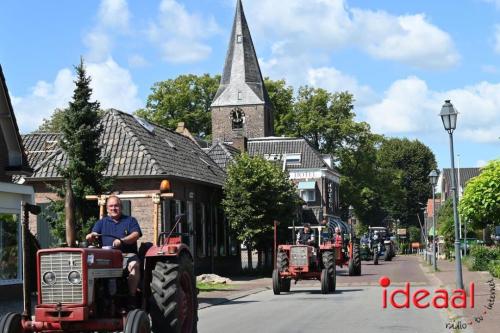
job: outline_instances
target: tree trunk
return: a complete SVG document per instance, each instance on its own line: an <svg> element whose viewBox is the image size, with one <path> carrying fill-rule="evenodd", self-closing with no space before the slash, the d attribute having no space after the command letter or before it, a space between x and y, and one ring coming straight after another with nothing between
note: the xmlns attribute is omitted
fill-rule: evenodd
<svg viewBox="0 0 500 333"><path fill-rule="evenodd" d="M249 245L247 245L247 266L249 270L252 270L253 268L252 251L252 247Z"/></svg>
<svg viewBox="0 0 500 333"><path fill-rule="evenodd" d="M263 265L262 266L263 262L262 264L263 257L262 252L264 252L260 249L258 249L258 260L257 269L262 269Z"/></svg>

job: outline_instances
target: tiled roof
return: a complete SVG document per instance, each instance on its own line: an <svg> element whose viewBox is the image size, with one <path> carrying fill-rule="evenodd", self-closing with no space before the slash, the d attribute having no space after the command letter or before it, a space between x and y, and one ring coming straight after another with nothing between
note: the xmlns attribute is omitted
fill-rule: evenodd
<svg viewBox="0 0 500 333"><path fill-rule="evenodd" d="M3 72L2 66L0 64L0 135L6 135L5 141L8 146L8 154L6 171L10 174L14 173L25 174L31 174L31 169L22 143L22 139L20 135L18 126L12 105L5 78Z"/></svg>
<svg viewBox="0 0 500 333"><path fill-rule="evenodd" d="M111 109L106 112L101 122L103 126L103 132L102 141L105 155L109 156L110 162L106 175L120 177L141 177L154 176L175 177L218 185L223 185L225 175L223 170L202 150L189 138L157 125L148 123L131 115L117 110ZM59 177L56 166L64 166L67 161L63 151L59 150L51 154L47 152L35 154L29 154L30 158L37 159L38 163L32 178L38 179ZM41 147L46 140L53 138L53 134L36 133L23 136L29 151L36 151L36 147ZM38 157L43 155L47 158L43 161Z"/></svg>
<svg viewBox="0 0 500 333"><path fill-rule="evenodd" d="M220 167L225 171L228 165L228 164L234 160L236 156L240 154L240 151L230 145L216 141L218 142L208 149L205 150L208 156Z"/></svg>
<svg viewBox="0 0 500 333"><path fill-rule="evenodd" d="M460 186L463 190L464 189L466 184L470 179L479 175L480 173L480 168L460 168L460 169L456 169L457 174L456 172L457 182L459 177L460 180ZM451 184L451 168L444 168L443 171L443 176L444 180L447 184ZM458 170L459 170L460 174L458 174Z"/></svg>
<svg viewBox="0 0 500 333"><path fill-rule="evenodd" d="M281 161L281 156L292 154L300 154L300 163L287 165L287 169L319 168L326 168L336 170L329 167L322 157L320 153L309 144L305 139L301 138L269 137L265 137L263 138L255 138L249 139L247 145L249 154L254 156L257 155L276 155Z"/></svg>

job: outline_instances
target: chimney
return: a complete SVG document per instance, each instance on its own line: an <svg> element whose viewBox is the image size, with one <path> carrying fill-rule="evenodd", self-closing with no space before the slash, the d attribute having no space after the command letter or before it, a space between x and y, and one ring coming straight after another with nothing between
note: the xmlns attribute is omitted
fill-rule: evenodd
<svg viewBox="0 0 500 333"><path fill-rule="evenodd" d="M177 126L176 131L178 133L183 134L185 129L185 123L183 122L179 122Z"/></svg>
<svg viewBox="0 0 500 333"><path fill-rule="evenodd" d="M237 149L242 153L246 152L247 150L247 137L242 135L236 135L235 137L234 135L232 142L232 146Z"/></svg>

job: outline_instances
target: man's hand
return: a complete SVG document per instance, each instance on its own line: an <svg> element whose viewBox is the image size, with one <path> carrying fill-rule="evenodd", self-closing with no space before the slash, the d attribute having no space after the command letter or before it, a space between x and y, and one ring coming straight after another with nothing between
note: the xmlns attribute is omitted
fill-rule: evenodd
<svg viewBox="0 0 500 333"><path fill-rule="evenodd" d="M122 239L114 239L113 242L113 244L112 244L114 248L118 248L122 245L123 241Z"/></svg>
<svg viewBox="0 0 500 333"><path fill-rule="evenodd" d="M87 235L86 236L86 240L89 241L96 241L100 235L96 232L92 232Z"/></svg>

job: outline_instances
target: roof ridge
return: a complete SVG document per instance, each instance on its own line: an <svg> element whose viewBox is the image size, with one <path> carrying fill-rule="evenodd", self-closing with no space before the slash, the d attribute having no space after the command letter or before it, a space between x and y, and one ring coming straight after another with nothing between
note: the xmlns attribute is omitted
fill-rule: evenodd
<svg viewBox="0 0 500 333"><path fill-rule="evenodd" d="M131 127L127 125L125 121L121 117L121 115L125 114L129 115L133 117L133 116L122 111L114 109L110 109L110 116L114 117L122 128L122 129L126 131L129 136L130 140L136 142L138 145L138 149L143 152L145 157L147 157L156 173L161 174L165 172L161 166L151 153L148 150L145 145L144 145Z"/></svg>

